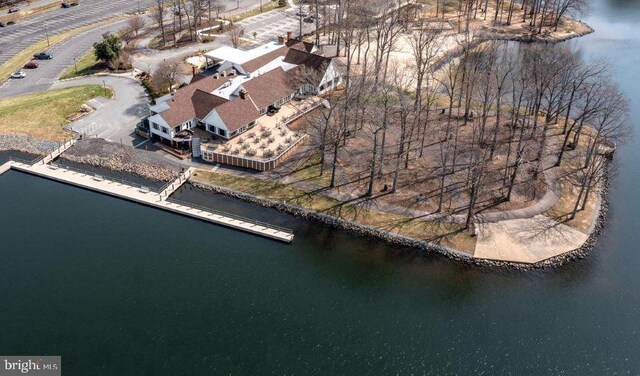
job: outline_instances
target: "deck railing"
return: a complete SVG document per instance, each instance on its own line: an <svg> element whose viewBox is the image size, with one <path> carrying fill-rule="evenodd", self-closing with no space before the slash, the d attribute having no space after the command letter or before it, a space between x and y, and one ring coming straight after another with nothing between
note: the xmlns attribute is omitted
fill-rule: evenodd
<svg viewBox="0 0 640 376"><path fill-rule="evenodd" d="M214 209L209 208L191 203L170 198L166 200L167 203L174 204L207 213L240 221L246 223L252 224L256 226L260 226L269 229L289 234L293 234L292 230L287 228L244 217L226 212Z"/></svg>

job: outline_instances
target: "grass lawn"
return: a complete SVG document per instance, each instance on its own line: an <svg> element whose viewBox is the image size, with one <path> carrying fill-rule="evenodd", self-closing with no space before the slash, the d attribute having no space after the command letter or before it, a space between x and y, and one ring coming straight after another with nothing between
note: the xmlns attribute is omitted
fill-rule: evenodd
<svg viewBox="0 0 640 376"><path fill-rule="evenodd" d="M293 180L293 182L304 181L315 184L319 186L329 186L330 182L330 168L325 167L324 173L320 176L320 156L318 152L312 156L305 162L303 166L294 171L290 176Z"/></svg>
<svg viewBox="0 0 640 376"><path fill-rule="evenodd" d="M265 198L280 201L285 201L290 204L325 213L417 239L426 240L473 254L475 247L476 238L469 236L468 231L462 230L460 225L430 221L425 221L379 211L369 201L362 203L342 203L332 198L323 195L318 192L311 192L292 186L273 181L268 181L251 177L233 175L203 170L198 170L190 179L195 182L209 183Z"/></svg>
<svg viewBox="0 0 640 376"><path fill-rule="evenodd" d="M0 132L29 134L37 138L61 141L69 138L70 133L62 128L67 124L67 117L79 110L81 105L91 98L103 96L105 92L103 87L99 85L86 85L14 97L0 100ZM107 88L107 95L111 98L112 92Z"/></svg>
<svg viewBox="0 0 640 376"><path fill-rule="evenodd" d="M102 64L96 60L93 47L84 54L77 60L75 65L68 68L62 75L59 79L67 79L77 77L90 75L104 70ZM77 67L77 73L76 70L76 65Z"/></svg>
<svg viewBox="0 0 640 376"><path fill-rule="evenodd" d="M572 212L579 193L579 188L573 186L567 182L562 182L562 194L558 202L548 211L543 214L581 232L588 234L590 227L598 214L597 207L598 197L601 193L592 191L589 196L584 210L578 210L574 219L568 221L568 216Z"/></svg>
<svg viewBox="0 0 640 376"><path fill-rule="evenodd" d="M115 19L110 19L102 22L74 29L58 34L49 37L50 46L48 46L46 38L19 52L6 62L0 66L0 81L1 81L9 77L11 73L15 72L21 69L25 63L32 59L33 55L41 51L45 51L52 46L68 38L79 34L85 31L102 26L106 24L113 23Z"/></svg>

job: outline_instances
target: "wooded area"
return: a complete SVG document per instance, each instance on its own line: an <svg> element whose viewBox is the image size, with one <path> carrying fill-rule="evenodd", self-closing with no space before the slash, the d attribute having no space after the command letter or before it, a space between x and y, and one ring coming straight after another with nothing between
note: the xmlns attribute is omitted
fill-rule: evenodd
<svg viewBox="0 0 640 376"><path fill-rule="evenodd" d="M323 183L330 189L343 189L361 197L375 198L377 204L415 209L431 213L466 214L465 227L481 212L526 207L542 196L554 179L570 184L574 205L560 220L571 220L586 204L588 197L599 188L609 165L605 159L628 134L628 102L610 79L604 62L586 62L566 45L520 44L513 42L485 42L478 44L464 27L452 50L444 46L443 30L433 27L432 20L421 19L413 6L389 10L381 17L374 17L366 1L331 1L336 15L322 32L336 45L344 65L344 88L330 97L331 107L307 119L307 129L315 137L310 151L319 162L319 175L329 177ZM532 26L553 21L552 25L568 12L583 10L583 2L533 0L520 5L498 1L493 18L511 20L517 8ZM454 2L463 18L476 17L489 1L437 2L443 13ZM410 62L399 62L391 57L401 36L408 40L412 53ZM329 5L316 2L316 9Z"/></svg>

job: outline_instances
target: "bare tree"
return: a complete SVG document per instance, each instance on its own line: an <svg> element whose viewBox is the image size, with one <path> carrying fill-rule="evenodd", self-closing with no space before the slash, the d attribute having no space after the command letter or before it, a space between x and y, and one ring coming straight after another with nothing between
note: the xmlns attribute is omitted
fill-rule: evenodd
<svg viewBox="0 0 640 376"><path fill-rule="evenodd" d="M136 15L130 16L127 21L127 26L134 32L136 37L138 36L140 30L146 26L146 22L145 18L137 14Z"/></svg>
<svg viewBox="0 0 640 376"><path fill-rule="evenodd" d="M166 45L165 25L166 7L165 0L155 0L155 2L151 9L151 15L154 21L157 23L161 30L161 36L163 45Z"/></svg>
<svg viewBox="0 0 640 376"><path fill-rule="evenodd" d="M160 92L170 91L174 85L177 81L181 73L182 65L180 61L176 60L165 60L155 68L151 74L152 82L156 88L157 91Z"/></svg>
<svg viewBox="0 0 640 376"><path fill-rule="evenodd" d="M229 37L231 43L234 48L238 48L239 46L242 42L242 38L244 35L244 29L240 26L236 26L229 30L227 34Z"/></svg>

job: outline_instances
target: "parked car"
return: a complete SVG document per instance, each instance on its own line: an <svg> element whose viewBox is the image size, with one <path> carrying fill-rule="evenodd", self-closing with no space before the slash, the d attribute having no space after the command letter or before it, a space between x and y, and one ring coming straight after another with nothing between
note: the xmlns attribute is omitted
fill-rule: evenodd
<svg viewBox="0 0 640 376"><path fill-rule="evenodd" d="M19 71L14 73L10 76L12 79L19 79L24 78L26 77L26 73L23 71Z"/></svg>
<svg viewBox="0 0 640 376"><path fill-rule="evenodd" d="M272 116L279 112L279 108L274 106L269 106L267 112L267 114L268 116Z"/></svg>
<svg viewBox="0 0 640 376"><path fill-rule="evenodd" d="M45 60L52 59L53 57L50 53L46 52L40 52L36 54L34 54L34 58L38 60Z"/></svg>
<svg viewBox="0 0 640 376"><path fill-rule="evenodd" d="M19 9L17 8L10 8L8 11L9 14L14 13L20 12L19 11Z"/></svg>
<svg viewBox="0 0 640 376"><path fill-rule="evenodd" d="M306 23L313 23L315 22L313 18L311 17L307 17L302 20Z"/></svg>
<svg viewBox="0 0 640 376"><path fill-rule="evenodd" d="M24 66L25 69L34 69L38 68L38 63L34 61L27 62Z"/></svg>
<svg viewBox="0 0 640 376"><path fill-rule="evenodd" d="M64 8L68 8L79 5L78 4L78 3L74 1L75 2L62 1L61 5L63 9Z"/></svg>
<svg viewBox="0 0 640 376"><path fill-rule="evenodd" d="M307 12L303 11L298 11L296 14L296 16L304 17L308 17L309 16Z"/></svg>
<svg viewBox="0 0 640 376"><path fill-rule="evenodd" d="M0 27L6 27L6 24L4 22L0 22Z"/></svg>

